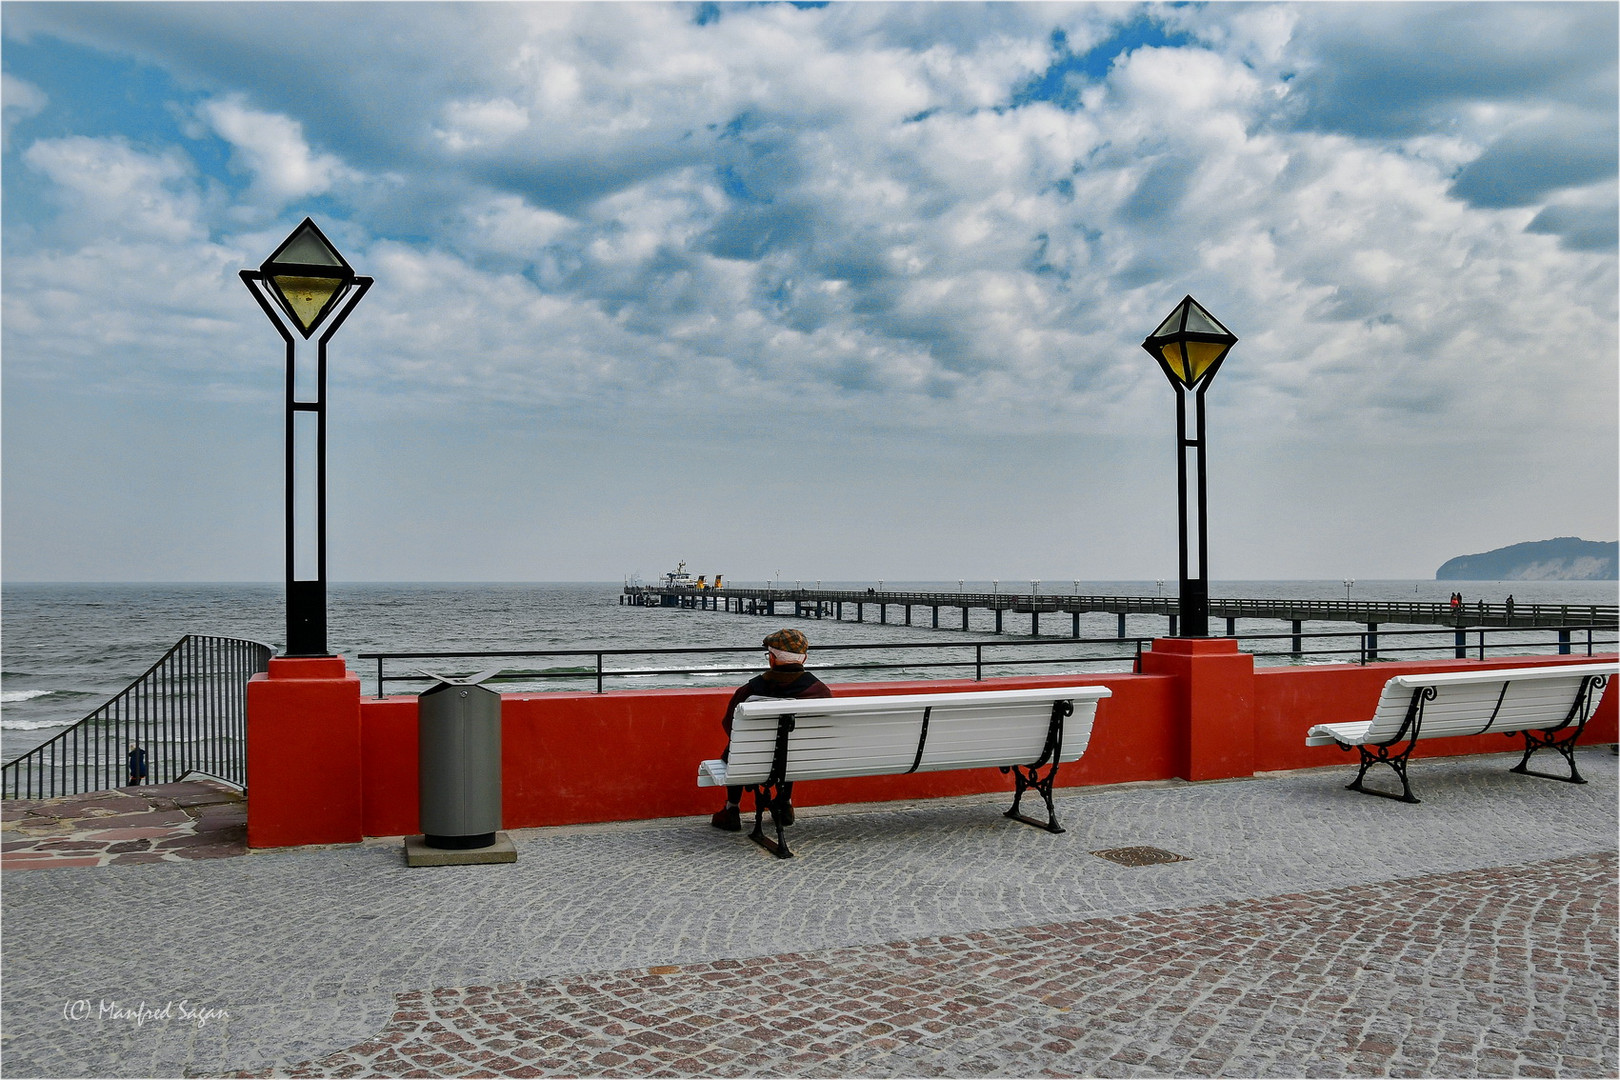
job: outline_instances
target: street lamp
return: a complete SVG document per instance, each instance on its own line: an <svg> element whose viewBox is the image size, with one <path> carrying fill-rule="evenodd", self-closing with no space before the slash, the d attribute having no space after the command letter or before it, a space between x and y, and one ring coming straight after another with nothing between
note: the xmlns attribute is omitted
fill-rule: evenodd
<svg viewBox="0 0 1620 1080"><path fill-rule="evenodd" d="M1179 524L1180 556L1180 637L1208 637L1208 599L1204 393L1237 338L1188 295L1141 345L1155 359L1175 389L1177 399ZM1195 450L1195 527L1189 529L1189 482L1188 451ZM1195 397L1194 433L1189 438L1186 399L1189 390ZM1196 558L1190 551L1196 540Z"/></svg>
<svg viewBox="0 0 1620 1080"><path fill-rule="evenodd" d="M1037 579L1031 579L1032 591L1032 595L1038 595L1040 581Z"/></svg>
<svg viewBox="0 0 1620 1080"><path fill-rule="evenodd" d="M1347 604L1350 600L1351 590L1355 583L1354 579L1346 579L1342 582L1346 590L1346 596Z"/></svg>
<svg viewBox="0 0 1620 1080"><path fill-rule="evenodd" d="M328 656L326 630L326 345L373 283L373 278L358 276L310 218L306 218L256 270L240 270L240 277L286 343L286 395L285 494L287 617L286 657ZM300 369L293 329L306 341L319 329L314 373Z"/></svg>

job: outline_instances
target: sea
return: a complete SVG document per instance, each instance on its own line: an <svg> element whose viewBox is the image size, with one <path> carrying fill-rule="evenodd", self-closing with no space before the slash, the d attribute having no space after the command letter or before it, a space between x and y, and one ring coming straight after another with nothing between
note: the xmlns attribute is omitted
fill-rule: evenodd
<svg viewBox="0 0 1620 1080"><path fill-rule="evenodd" d="M278 583L83 584L21 583L0 585L0 761L11 761L83 718L144 673L187 633L244 638L280 647L285 635L284 588ZM363 653L649 649L757 648L764 634L778 627L765 618L715 611L620 605L623 582L569 583L342 583L328 585L328 646L361 677L365 694L376 693L376 664L358 658ZM942 671L912 665L926 654L904 646L930 642L1010 642L1029 635L1029 616L1008 613L1000 636L989 611L974 611L964 634L956 609L941 611L941 629L931 629L928 608L915 609L913 626L904 626L894 605L887 625L870 608L858 624L846 603L845 621L776 619L806 632L812 644L811 669L832 659L816 646L866 644L882 647L844 655L854 662L894 665L858 680L962 676L968 670ZM1212 581L1211 597L1445 601L1456 591L1468 601L1502 602L1511 594L1517 604L1616 604L1620 597L1616 582L1488 581ZM642 658L628 668L679 667L699 669L678 674L615 675L605 688L740 684L755 655ZM592 669L594 658L561 657L524 661L535 675L528 683L500 684L503 690L591 690L595 680L572 677ZM1139 596L1174 595L1175 582L1041 582L1039 592ZM1130 670L1135 646L1098 644L1085 650L1097 662L1021 669L987 667L986 673ZM884 581L885 590L944 592L1029 592L1028 581ZM428 659L392 665L391 671L425 670L451 676L498 665L498 661ZM1115 638L1118 617L1098 612L1081 618L1081 638ZM1127 635L1149 637L1168 632L1163 615L1131 615ZM1237 634L1286 633L1286 623L1240 619ZM1047 614L1041 630L1051 636L1071 634L1070 616ZM876 587L876 581L802 582L802 586L859 590ZM1345 657L1311 657L1267 659L1260 662L1342 662ZM1410 655L1450 656L1450 640L1435 635L1433 652ZM1307 630L1363 630L1358 624L1312 623ZM822 669L829 682L856 676ZM411 692L410 684L389 684L390 693ZM777 580L773 587L789 590L800 582ZM733 586L762 587L764 582L730 582ZM1528 643L1525 652L1553 650ZM1546 643L1548 633L1525 636Z"/></svg>

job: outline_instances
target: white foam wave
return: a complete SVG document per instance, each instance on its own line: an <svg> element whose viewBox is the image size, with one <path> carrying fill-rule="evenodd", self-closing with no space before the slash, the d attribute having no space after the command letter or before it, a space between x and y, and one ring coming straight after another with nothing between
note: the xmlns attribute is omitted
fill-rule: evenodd
<svg viewBox="0 0 1620 1080"><path fill-rule="evenodd" d="M63 728L71 726L72 721L39 721L0 719L0 728L8 730L42 730L56 728Z"/></svg>
<svg viewBox="0 0 1620 1080"><path fill-rule="evenodd" d="M35 690L20 690L0 691L0 704L21 702L48 695L55 692L50 690L33 689Z"/></svg>

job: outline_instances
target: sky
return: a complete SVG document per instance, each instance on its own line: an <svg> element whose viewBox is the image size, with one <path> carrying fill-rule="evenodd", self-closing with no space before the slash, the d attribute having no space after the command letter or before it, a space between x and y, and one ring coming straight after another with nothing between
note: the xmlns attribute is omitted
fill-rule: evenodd
<svg viewBox="0 0 1620 1080"><path fill-rule="evenodd" d="M241 281L308 215L373 287L329 344L329 577L335 581L613 580L686 568L735 580L1147 580L1177 576L1175 393L1140 343L1188 293L1240 338L1207 393L1208 567L1213 580L1430 578L1444 560L1532 539L1620 536L1620 340L1617 336L1617 5L1612 3L1084 4L202 3L4 3L0 267L0 576L18 581L278 581L283 574L284 347Z"/></svg>

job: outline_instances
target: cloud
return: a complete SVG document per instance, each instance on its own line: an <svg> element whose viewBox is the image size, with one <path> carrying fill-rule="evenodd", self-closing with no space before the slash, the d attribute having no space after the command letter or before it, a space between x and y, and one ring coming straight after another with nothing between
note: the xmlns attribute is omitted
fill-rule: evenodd
<svg viewBox="0 0 1620 1080"><path fill-rule="evenodd" d="M3 114L3 132L4 144L9 147L13 125L19 120L36 115L45 107L48 97L43 91L33 84L6 73L0 76L0 110Z"/></svg>
<svg viewBox="0 0 1620 1080"><path fill-rule="evenodd" d="M26 163L54 183L54 196L66 212L70 234L92 239L110 235L179 242L194 239L202 233L199 217L199 198L193 183L193 169L177 147L156 154L142 152L122 138L70 137L35 141L23 154Z"/></svg>
<svg viewBox="0 0 1620 1080"><path fill-rule="evenodd" d="M314 153L304 139L302 124L284 116L248 108L240 94L224 98L202 103L198 112L211 129L232 146L232 163L252 177L248 199L258 204L258 209L273 213L292 200L328 193L336 183L358 179L358 175L333 155Z"/></svg>

